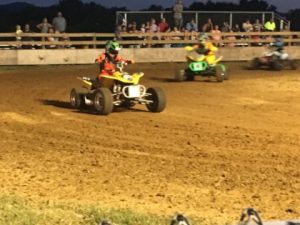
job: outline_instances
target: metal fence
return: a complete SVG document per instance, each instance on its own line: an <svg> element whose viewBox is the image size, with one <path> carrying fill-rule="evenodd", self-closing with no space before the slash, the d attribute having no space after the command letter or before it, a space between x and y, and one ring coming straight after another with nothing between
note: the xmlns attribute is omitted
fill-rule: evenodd
<svg viewBox="0 0 300 225"><path fill-rule="evenodd" d="M248 19L253 23L254 23L256 19L259 19L262 24L263 24L270 19L274 18L279 31L285 27L290 28L290 22L278 15L273 12L264 12L242 11L184 11L183 14L183 26L193 18L195 19L198 28L201 28L204 23L206 23L207 19L211 18L214 24L222 26L224 22L228 22L231 28L236 24L240 25ZM161 18L165 18L171 27L174 27L173 20L173 15L172 11L116 11L116 25L126 24L135 21L139 25L148 21L152 18L156 19L156 21L160 21Z"/></svg>

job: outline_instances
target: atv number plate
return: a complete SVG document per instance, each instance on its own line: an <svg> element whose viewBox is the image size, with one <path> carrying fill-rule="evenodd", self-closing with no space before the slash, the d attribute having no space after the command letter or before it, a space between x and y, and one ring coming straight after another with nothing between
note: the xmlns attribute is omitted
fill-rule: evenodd
<svg viewBox="0 0 300 225"><path fill-rule="evenodd" d="M199 71L203 71L207 69L207 63L205 62L194 62L190 64L190 68L191 70L196 72Z"/></svg>
<svg viewBox="0 0 300 225"><path fill-rule="evenodd" d="M140 86L138 85L130 85L132 86L128 86L128 97L131 98L140 97L141 92L140 91Z"/></svg>

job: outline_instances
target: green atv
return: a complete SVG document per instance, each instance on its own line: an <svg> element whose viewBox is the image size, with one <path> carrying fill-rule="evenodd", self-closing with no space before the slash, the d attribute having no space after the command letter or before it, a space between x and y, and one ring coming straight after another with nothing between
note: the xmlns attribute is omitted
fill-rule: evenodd
<svg viewBox="0 0 300 225"><path fill-rule="evenodd" d="M188 68L184 69L177 70L175 76L175 80L179 82L184 81L193 81L195 78L195 76L201 76L206 77L213 78L218 82L223 82L223 80L227 80L229 79L229 75L227 70L224 64L217 63L221 60L222 57L216 60L214 64L212 65L208 64L206 60L206 56L204 55L200 55L197 53L193 51L189 51L186 58L187 58Z"/></svg>

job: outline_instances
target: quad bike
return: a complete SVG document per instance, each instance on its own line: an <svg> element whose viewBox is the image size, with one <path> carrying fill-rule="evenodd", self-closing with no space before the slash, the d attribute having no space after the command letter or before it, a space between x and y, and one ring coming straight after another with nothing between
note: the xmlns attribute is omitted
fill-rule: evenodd
<svg viewBox="0 0 300 225"><path fill-rule="evenodd" d="M177 70L175 74L175 80L180 82L183 81L193 81L195 78L195 76L202 76L204 77L215 78L217 82L223 82L223 80L227 80L229 79L229 75L225 65L218 63L221 61L222 57L217 58L215 61L212 65L207 62L206 57L208 57L203 54L200 54L195 51L192 47L189 46L184 49L188 52L186 57L188 65L186 69Z"/></svg>
<svg viewBox="0 0 300 225"><path fill-rule="evenodd" d="M280 52L275 50L269 47L268 51L265 52L259 57L254 58L250 63L250 69L254 69L267 68L273 70L279 71L283 69L290 69L294 70L297 69L296 65L294 60L290 59L289 55L286 53Z"/></svg>
<svg viewBox="0 0 300 225"><path fill-rule="evenodd" d="M152 112L159 112L163 111L166 105L166 98L163 90L158 87L147 88L143 85L139 84L140 79L144 74L143 72L130 74L123 71L123 67L127 64L125 62L117 63L117 70L111 75L101 75L101 84L98 88L94 80L88 77L78 77L84 84L82 88L72 88L70 95L70 102L72 107L80 110L84 110L90 106L95 110L97 114L106 115L110 114L115 107L132 108L136 103L146 105L147 109Z"/></svg>

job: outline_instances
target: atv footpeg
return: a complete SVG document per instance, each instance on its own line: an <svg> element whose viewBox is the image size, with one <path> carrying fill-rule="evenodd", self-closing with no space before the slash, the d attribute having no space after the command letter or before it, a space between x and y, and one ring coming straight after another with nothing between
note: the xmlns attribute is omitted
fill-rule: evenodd
<svg viewBox="0 0 300 225"><path fill-rule="evenodd" d="M91 81L91 78L89 77L82 76L81 79L87 81Z"/></svg>

